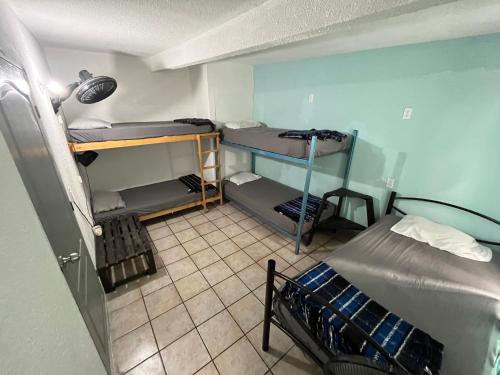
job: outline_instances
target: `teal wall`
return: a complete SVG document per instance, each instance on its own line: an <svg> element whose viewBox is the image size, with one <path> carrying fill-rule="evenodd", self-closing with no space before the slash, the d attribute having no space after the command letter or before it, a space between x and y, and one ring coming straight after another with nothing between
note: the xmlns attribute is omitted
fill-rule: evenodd
<svg viewBox="0 0 500 375"><path fill-rule="evenodd" d="M385 186L386 177L392 176L396 178L394 190L407 195L429 197L450 202L473 209L500 219L500 34L382 49L283 63L254 66L254 118L271 126L294 129L333 129L344 131L360 130L360 137L356 148L349 188L373 195L376 200L376 209L380 214L386 205L388 190ZM454 211L429 212L430 208L421 205L417 212L431 215L434 220L457 226L474 235L500 240L500 231L497 226L459 215ZM311 192L317 195L340 186L344 156L335 155L318 159L313 176ZM256 172L297 188L302 188L305 171L298 167L258 157ZM361 208L350 202L348 215L359 221L363 219ZM401 120L404 107L413 107L412 120ZM309 93L316 97L311 105L308 100Z"/></svg>

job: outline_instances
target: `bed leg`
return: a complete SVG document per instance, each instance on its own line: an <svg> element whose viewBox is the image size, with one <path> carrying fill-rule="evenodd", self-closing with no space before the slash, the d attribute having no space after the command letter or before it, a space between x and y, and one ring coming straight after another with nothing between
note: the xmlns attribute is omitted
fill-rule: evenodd
<svg viewBox="0 0 500 375"><path fill-rule="evenodd" d="M270 327L271 323L272 311L273 283L274 285L274 275L276 263L274 259L268 260L266 288L264 318L263 331L262 350L266 352L269 350Z"/></svg>

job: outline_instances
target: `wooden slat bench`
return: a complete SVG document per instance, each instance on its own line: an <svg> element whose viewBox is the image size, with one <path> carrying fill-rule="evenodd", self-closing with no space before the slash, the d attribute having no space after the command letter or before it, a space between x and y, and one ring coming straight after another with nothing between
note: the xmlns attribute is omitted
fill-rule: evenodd
<svg viewBox="0 0 500 375"><path fill-rule="evenodd" d="M96 260L98 273L106 293L113 291L118 286L146 274L154 274L156 270L153 252L153 245L148 235L136 215L118 217L99 223L103 228L103 235L96 238Z"/></svg>

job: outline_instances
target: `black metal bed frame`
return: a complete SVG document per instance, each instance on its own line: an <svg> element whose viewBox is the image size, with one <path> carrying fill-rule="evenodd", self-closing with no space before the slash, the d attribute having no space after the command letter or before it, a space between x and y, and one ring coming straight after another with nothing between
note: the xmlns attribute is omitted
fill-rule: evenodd
<svg viewBox="0 0 500 375"><path fill-rule="evenodd" d="M275 318L276 314L273 310L273 296L274 294L291 315L292 313L289 306L280 291L275 285L275 278L282 279L294 286L307 293L311 299L333 312L349 326L355 330L381 354L387 361L391 365L386 369L382 368L372 363L367 366L384 371L389 374L409 374L410 372L394 358L370 336L355 323L334 306L311 290L299 284L290 278L276 271L276 261L271 258L268 262L267 273L265 303L262 350L266 352L269 350L270 328L272 323L287 335L322 368L324 364L322 360L303 343L289 331ZM405 216L406 212L394 206L396 200L403 200L427 202L441 205L457 209L480 217L495 224L500 225L500 221L475 211L452 204L440 201L429 199L413 197L400 197L393 191L390 195L386 210L386 214L391 214L393 210ZM310 331L306 325L298 318L296 321L308 335L321 351L325 357L335 361L337 357L341 361L350 360L350 357L354 363L360 356L337 356L327 349L324 346ZM487 244L500 246L500 242L478 239L475 240Z"/></svg>

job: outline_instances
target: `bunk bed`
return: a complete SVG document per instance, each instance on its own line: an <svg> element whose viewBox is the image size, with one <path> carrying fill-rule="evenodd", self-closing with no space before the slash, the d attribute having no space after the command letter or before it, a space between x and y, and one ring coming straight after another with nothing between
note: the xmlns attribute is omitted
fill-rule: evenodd
<svg viewBox="0 0 500 375"><path fill-rule="evenodd" d="M239 185L226 181L224 187L224 196L251 213L280 233L295 240L295 252L299 254L302 235L311 229L312 223L306 221L306 212L309 195L310 182L315 158L338 153L347 153L347 159L343 179L343 187L347 189L347 184L357 137L359 132L355 129L351 135L340 141L320 141L316 135L309 140L282 138L278 136L287 129L260 127L241 129L223 129L223 138L221 144L228 147L250 152L252 156L252 172L255 173L255 160L257 155L299 165L305 167L306 173L303 192L263 177L255 181ZM288 217L277 212L273 209L276 205L298 197L302 194L302 200L299 220L296 222ZM334 214L334 208L332 204L321 216L320 221Z"/></svg>
<svg viewBox="0 0 500 375"><path fill-rule="evenodd" d="M201 190L197 191L189 191L180 180L172 180L123 190L119 192L127 207L101 213L95 215L96 221L101 221L115 216L137 214L141 221L147 220L198 206L202 206L206 211L207 203L218 201L223 204L220 153L220 133L214 130L214 126L206 123L198 123L194 118L192 123L173 121L111 124L111 128L93 129L74 129L68 131L70 150L74 153L131 147L180 142L196 142ZM206 165L203 160L205 156L215 152L214 164ZM208 170L215 170L215 180L205 180L204 173ZM203 144L206 139L211 143L210 149L204 149ZM216 189L210 189L208 185L213 185Z"/></svg>

